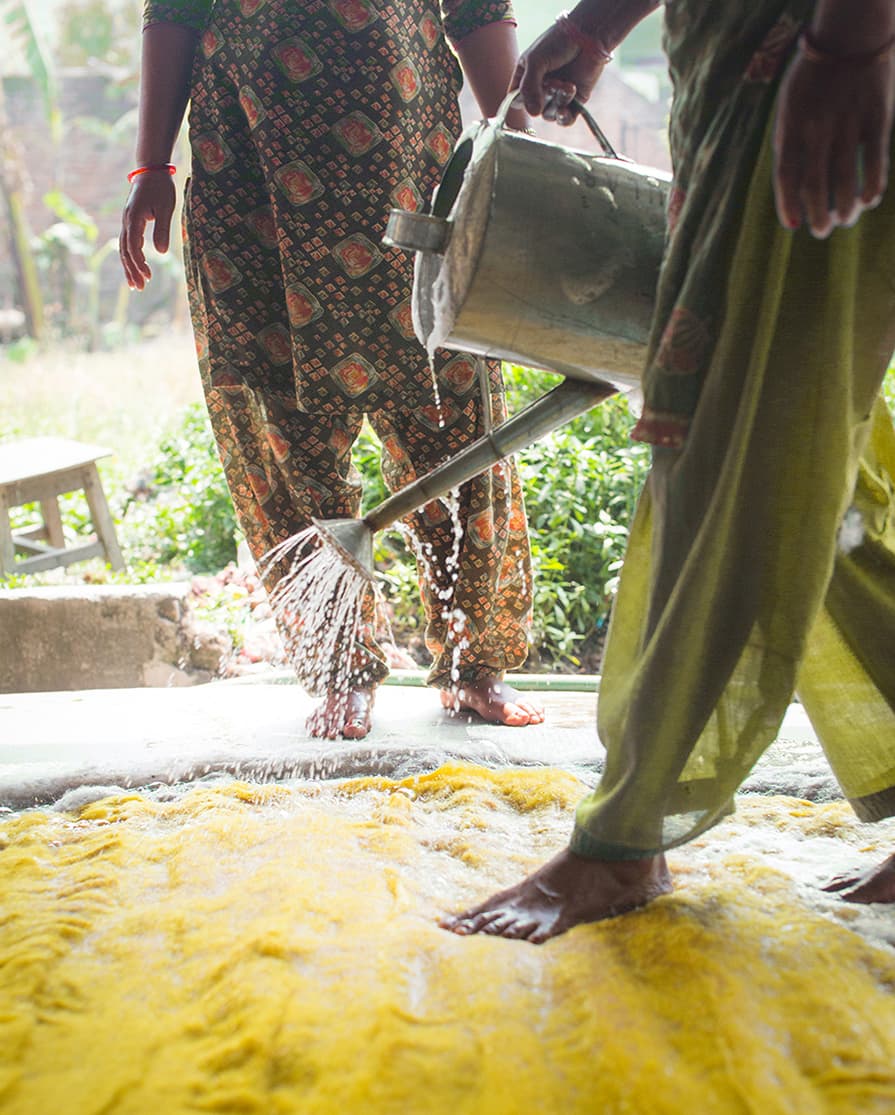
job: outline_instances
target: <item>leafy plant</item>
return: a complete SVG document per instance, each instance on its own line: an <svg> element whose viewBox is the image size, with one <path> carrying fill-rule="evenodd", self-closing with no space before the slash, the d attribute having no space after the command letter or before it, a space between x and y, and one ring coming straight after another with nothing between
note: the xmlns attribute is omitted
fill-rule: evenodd
<svg viewBox="0 0 895 1115"><path fill-rule="evenodd" d="M32 14L28 0L0 0L0 20L6 27L10 39L18 44L23 54L30 73L40 93L46 117L54 142L61 138L62 122L55 71L49 52L41 34L39 24Z"/></svg>
<svg viewBox="0 0 895 1115"><path fill-rule="evenodd" d="M217 571L235 558L237 529L235 514L204 406L197 403L187 409L180 427L162 442L158 457L143 477L146 500L131 499L123 514L121 540L128 560L183 565L191 572Z"/></svg>
<svg viewBox="0 0 895 1115"><path fill-rule="evenodd" d="M534 643L553 660L578 665L577 647L597 641L607 620L626 543L629 523L649 464L649 449L628 441L629 420L626 409L619 406L618 415L605 424L585 416L518 455L531 537L534 572ZM594 430L592 426L608 426L609 431Z"/></svg>
<svg viewBox="0 0 895 1115"><path fill-rule="evenodd" d="M0 202L5 210L8 228L8 246L25 315L29 335L36 340L42 339L44 331L44 301L37 272L37 267L30 243L31 238L25 203L27 175L23 150L9 123L3 87L0 81ZM41 96L50 136L55 145L61 134L61 115L54 70L27 0L0 0L0 23L5 27L9 43L18 46Z"/></svg>

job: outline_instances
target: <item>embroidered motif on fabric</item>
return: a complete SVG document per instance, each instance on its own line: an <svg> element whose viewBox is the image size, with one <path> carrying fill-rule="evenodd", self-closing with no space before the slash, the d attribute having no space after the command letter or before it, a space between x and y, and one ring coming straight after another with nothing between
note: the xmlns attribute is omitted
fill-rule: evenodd
<svg viewBox="0 0 895 1115"><path fill-rule="evenodd" d="M711 335L706 321L684 307L677 307L673 312L663 334L655 360L656 366L665 372L674 375L690 375L700 370L711 343Z"/></svg>
<svg viewBox="0 0 895 1115"><path fill-rule="evenodd" d="M788 56L800 30L800 24L786 13L768 32L757 51L753 55L748 64L744 73L744 81L751 83L769 83L775 80Z"/></svg>
<svg viewBox="0 0 895 1115"><path fill-rule="evenodd" d="M669 233L673 232L676 227L684 204L686 199L686 191L677 186L672 185L668 195L667 210L667 220Z"/></svg>
<svg viewBox="0 0 895 1115"><path fill-rule="evenodd" d="M632 440L669 448L682 448L685 443L690 424L688 418L667 412L655 411L646 407L631 433Z"/></svg>

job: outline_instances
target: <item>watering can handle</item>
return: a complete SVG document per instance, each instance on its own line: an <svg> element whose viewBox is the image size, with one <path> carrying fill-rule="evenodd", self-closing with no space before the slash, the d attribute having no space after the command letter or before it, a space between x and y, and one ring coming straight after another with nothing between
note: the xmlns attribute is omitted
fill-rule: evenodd
<svg viewBox="0 0 895 1115"><path fill-rule="evenodd" d="M580 100L576 99L572 100L571 105L583 119L601 147L605 155L612 158L620 158L593 116ZM500 128L504 127L507 114L518 96L518 90L514 90L506 95L497 112L494 119L496 125Z"/></svg>

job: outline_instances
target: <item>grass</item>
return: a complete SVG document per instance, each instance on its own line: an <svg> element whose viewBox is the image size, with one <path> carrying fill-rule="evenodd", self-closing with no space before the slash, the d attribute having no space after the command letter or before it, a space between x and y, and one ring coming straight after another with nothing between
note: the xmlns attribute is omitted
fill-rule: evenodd
<svg viewBox="0 0 895 1115"><path fill-rule="evenodd" d="M132 478L148 460L153 457L160 441L190 403L202 400L202 396L192 339L188 333L176 333L113 352L87 353L56 348L39 351L20 362L0 357L0 439L53 435L94 443L111 449L115 456L103 465L104 479Z"/></svg>

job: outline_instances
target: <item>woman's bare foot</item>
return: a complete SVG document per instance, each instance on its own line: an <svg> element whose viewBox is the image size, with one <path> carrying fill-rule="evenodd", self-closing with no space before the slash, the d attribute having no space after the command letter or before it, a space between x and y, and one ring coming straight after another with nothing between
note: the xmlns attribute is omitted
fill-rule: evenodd
<svg viewBox="0 0 895 1115"><path fill-rule="evenodd" d="M349 739L359 739L364 737L370 732L372 725L372 710L374 699L374 690L366 688L357 688L349 691L347 695L340 693L330 693L306 720L306 729L311 736L335 739L341 737Z"/></svg>
<svg viewBox="0 0 895 1115"><path fill-rule="evenodd" d="M822 889L827 892L838 893L843 900L858 903L895 903L895 853L874 868L862 873L847 873L836 877Z"/></svg>
<svg viewBox="0 0 895 1115"><path fill-rule="evenodd" d="M465 710L474 711L489 722L512 726L520 726L543 723L545 716L544 711L540 704L528 698L499 678L490 677L474 682L462 682L454 689L441 691L442 707L455 712Z"/></svg>
<svg viewBox="0 0 895 1115"><path fill-rule="evenodd" d="M643 905L672 890L672 881L664 856L622 861L590 860L579 856L567 848L518 885L498 893L469 911L440 919L441 927L461 935L484 933L528 941L539 944L578 925L616 916Z"/></svg>

